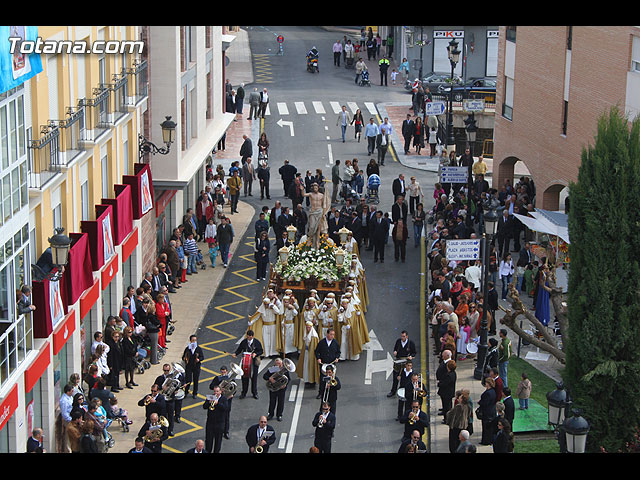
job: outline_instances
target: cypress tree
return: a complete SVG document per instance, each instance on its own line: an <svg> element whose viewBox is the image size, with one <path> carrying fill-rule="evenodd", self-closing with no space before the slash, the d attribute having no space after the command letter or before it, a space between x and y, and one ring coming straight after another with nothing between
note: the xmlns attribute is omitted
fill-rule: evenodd
<svg viewBox="0 0 640 480"><path fill-rule="evenodd" d="M577 182L570 185L571 208L568 216L571 266L568 292L569 340L565 346L566 360L565 381L574 400L574 408L579 408L591 426L587 447L588 451L599 451L601 447L610 452L617 452L633 439L640 422L640 349L638 343L640 335L640 122L636 119L631 124L618 108L613 108L599 119L595 144L583 149Z"/></svg>

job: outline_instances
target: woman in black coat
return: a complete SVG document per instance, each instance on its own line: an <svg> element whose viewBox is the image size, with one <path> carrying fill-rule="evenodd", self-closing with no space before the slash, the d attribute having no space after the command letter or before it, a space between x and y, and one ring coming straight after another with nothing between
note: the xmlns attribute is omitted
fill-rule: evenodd
<svg viewBox="0 0 640 480"><path fill-rule="evenodd" d="M367 166L366 171L367 177L368 177L373 174L380 175L379 166L376 161L372 158Z"/></svg>
<svg viewBox="0 0 640 480"><path fill-rule="evenodd" d="M512 432L510 423L504 417L497 420L497 430L493 440L493 453L512 453L514 448L514 437Z"/></svg>
<svg viewBox="0 0 640 480"><path fill-rule="evenodd" d="M483 445L491 445L493 442L493 434L494 420L497 414L496 411L496 401L495 382L491 377L485 378L485 390L481 396L478 403L479 407L482 426L482 436L480 444Z"/></svg>
<svg viewBox="0 0 640 480"><path fill-rule="evenodd" d="M110 384L112 393L120 391L119 380L120 371L123 369L123 364L124 360L121 342L121 335L120 331L114 330L111 336L111 340L107 339L106 343L107 343L110 349L107 355L107 361L110 371Z"/></svg>
<svg viewBox="0 0 640 480"><path fill-rule="evenodd" d="M123 359L123 365L126 387L131 389L138 384L134 383L134 372L136 368L137 344L132 338L133 330L131 327L127 326L124 330L124 337L121 344L122 345Z"/></svg>
<svg viewBox="0 0 640 480"><path fill-rule="evenodd" d="M262 280L266 279L266 270L269 263L269 259L270 243L268 239L268 231L262 231L259 238L256 242L255 247L254 254L257 267L256 272L256 280Z"/></svg>

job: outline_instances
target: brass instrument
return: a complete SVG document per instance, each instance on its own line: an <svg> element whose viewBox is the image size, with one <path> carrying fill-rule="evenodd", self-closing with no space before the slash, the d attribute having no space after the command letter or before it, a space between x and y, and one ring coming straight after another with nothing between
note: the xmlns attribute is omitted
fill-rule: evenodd
<svg viewBox="0 0 640 480"><path fill-rule="evenodd" d="M284 370L291 372L295 371L296 367L293 361L287 358L283 358L283 367L278 371L273 373L270 378L266 383L268 390L275 392L284 389L288 384L289 379L287 377L284 373ZM271 379L275 380L272 383Z"/></svg>
<svg viewBox="0 0 640 480"><path fill-rule="evenodd" d="M322 365L321 370L324 375L331 377L331 380L328 380L325 385L325 390L323 394L322 402L327 404L331 386L332 387L337 386L337 380L335 379L336 369L333 365L333 374L329 375L326 368L329 365L325 364L326 365Z"/></svg>
<svg viewBox="0 0 640 480"><path fill-rule="evenodd" d="M209 408L210 411L214 411L217 405L218 401L218 400L213 401L213 399L208 399L210 403Z"/></svg>
<svg viewBox="0 0 640 480"><path fill-rule="evenodd" d="M150 427L158 427L150 431L149 434L145 435L144 440L147 442L151 442L156 441L161 439L163 435L162 427L168 428L169 424L168 420L163 416L159 416L158 423L155 425L150 425Z"/></svg>
<svg viewBox="0 0 640 480"><path fill-rule="evenodd" d="M417 389L414 389L413 395L414 397L414 401L418 399L418 398L422 398L426 397L427 393L425 389L424 388L422 381L422 376L420 373L419 377L418 384L419 385Z"/></svg>
<svg viewBox="0 0 640 480"><path fill-rule="evenodd" d="M237 377L242 377L243 371L241 367L237 364L231 363L230 365L231 373L228 379L222 380L219 385L222 391L222 394L227 398L232 397L235 393L237 389L237 384L234 379Z"/></svg>
<svg viewBox="0 0 640 480"><path fill-rule="evenodd" d="M178 380L178 376L185 373L184 368L180 364L173 362L171 365L172 369L168 377L166 378L161 387L161 393L168 402L174 398L179 400L183 399L185 395L180 380Z"/></svg>
<svg viewBox="0 0 640 480"><path fill-rule="evenodd" d="M414 425L417 421L418 415L413 412L409 412L409 417L408 424L410 425Z"/></svg>
<svg viewBox="0 0 640 480"><path fill-rule="evenodd" d="M151 403L152 397L151 395L147 395L144 401L144 405L145 407L149 405Z"/></svg>
<svg viewBox="0 0 640 480"><path fill-rule="evenodd" d="M254 450L254 452L260 454L261 452L262 454L264 449L263 448L259 443L263 440L264 440L267 435L268 432L265 430L258 440L258 444L256 446Z"/></svg>

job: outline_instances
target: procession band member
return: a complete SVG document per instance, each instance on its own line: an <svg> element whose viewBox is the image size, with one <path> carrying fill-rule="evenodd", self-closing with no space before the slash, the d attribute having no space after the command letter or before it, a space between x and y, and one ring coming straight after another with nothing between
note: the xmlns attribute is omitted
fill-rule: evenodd
<svg viewBox="0 0 640 480"><path fill-rule="evenodd" d="M226 413L228 409L228 402L226 398L222 393L220 387L216 386L213 390L213 395L208 395L204 403L202 408L207 411L205 445L205 449L210 452L220 453L225 424Z"/></svg>
<svg viewBox="0 0 640 480"><path fill-rule="evenodd" d="M201 369L201 365L205 357L202 348L197 345L197 335L191 335L189 339L190 342L184 351L182 357L185 367L185 380L187 384L185 388L185 396L188 395L192 382L193 384L193 398L197 398L199 380Z"/></svg>
<svg viewBox="0 0 640 480"><path fill-rule="evenodd" d="M330 411L330 407L328 403L323 403L320 411L316 413L312 422L312 425L315 429L314 446L319 449L319 453L331 453L331 439L332 439L336 423L336 416Z"/></svg>
<svg viewBox="0 0 640 480"><path fill-rule="evenodd" d="M258 399L257 381L258 369L260 362L260 358L263 354L263 349L262 345L258 339L254 338L254 330L247 330L245 339L241 341L236 350L232 355L233 359L237 357L237 355L246 353L250 354L250 361L246 371L241 378L242 382L242 390L239 398L241 399L245 398L249 387L249 380L251 380L251 388L252 394L255 399Z"/></svg>
<svg viewBox="0 0 640 480"><path fill-rule="evenodd" d="M215 376L210 384L209 389L212 390L216 387L220 385L224 380L229 380L228 368L223 364L220 368L220 375ZM223 435L225 439L230 439L229 434L230 414L232 407L232 400L235 395L226 396L228 405L228 407L226 411L224 431Z"/></svg>
<svg viewBox="0 0 640 480"><path fill-rule="evenodd" d="M429 421L427 414L420 409L420 404L417 400L411 402L411 409L404 414L399 421L405 426L404 431L403 440L407 440L411 438L411 433L415 430L419 431L421 438L424 433L428 425Z"/></svg>
<svg viewBox="0 0 640 480"><path fill-rule="evenodd" d="M408 361L412 360L416 355L417 351L414 342L409 339L407 330L402 330L399 340L397 339L393 350L393 354L396 360L405 359ZM386 396L391 397L396 394L398 388L399 376L394 373L393 377L393 381L390 393Z"/></svg>
<svg viewBox="0 0 640 480"><path fill-rule="evenodd" d="M159 415L154 411L143 425L138 433L138 437L144 438L144 446L150 449L154 453L162 453L162 444L168 437L168 429L159 423Z"/></svg>
<svg viewBox="0 0 640 480"><path fill-rule="evenodd" d="M269 403L267 420L272 420L275 411L278 422L281 421L285 403L286 388L289 383L290 377L289 371L283 366L283 362L281 358L276 358L273 366L268 368L264 374L263 379L271 383L275 383L275 375L278 373L285 375L288 380L284 387L276 391L269 390Z"/></svg>
<svg viewBox="0 0 640 480"><path fill-rule="evenodd" d="M259 423L251 426L247 431L245 439L249 449L249 453L268 453L270 446L275 443L276 439L275 430L271 426L267 424L267 417L262 415L259 419Z"/></svg>
<svg viewBox="0 0 640 480"><path fill-rule="evenodd" d="M413 374L413 364L411 360L405 362L404 369L397 375L398 379L398 383L399 389L404 389L405 394L402 397L398 396L398 402L397 415L396 420L400 421L406 410L405 406L406 402L412 400L406 397L407 385L411 383L411 379Z"/></svg>
<svg viewBox="0 0 640 480"><path fill-rule="evenodd" d="M150 394L147 395L138 402L138 406L145 406L145 419L149 420L151 414L155 413L159 416L165 416L166 418L167 413L166 409L165 400L163 396L159 394L159 386L154 383L151 387Z"/></svg>
<svg viewBox="0 0 640 480"><path fill-rule="evenodd" d="M327 330L326 337L319 341L315 352L316 360L320 367L325 364L339 363L340 349L339 344L335 339L335 331L331 328ZM319 388L317 398L318 399L322 398L323 392L323 382L319 382ZM332 412L336 412L332 407Z"/></svg>
<svg viewBox="0 0 640 480"><path fill-rule="evenodd" d="M170 364L166 363L163 366L163 375L158 376L155 381L155 384L161 389L159 390L165 401L166 417L169 423L168 432L169 436L174 436L173 430L176 419L179 424L180 422L180 417L182 406L182 399L175 398L178 390L174 391L168 398L164 393L162 389L164 382L165 384L166 379L170 377L172 368ZM176 378L180 383L180 387L186 385L185 379L183 373L177 373Z"/></svg>
<svg viewBox="0 0 640 480"><path fill-rule="evenodd" d="M337 404L337 393L341 388L341 383L339 379L335 374L334 368L332 364L328 364L326 368L327 375L323 376L320 382L320 388L323 393L322 397L323 401L321 404L319 411L322 409L322 403L328 403L331 411L336 416ZM324 393L328 391L328 395Z"/></svg>

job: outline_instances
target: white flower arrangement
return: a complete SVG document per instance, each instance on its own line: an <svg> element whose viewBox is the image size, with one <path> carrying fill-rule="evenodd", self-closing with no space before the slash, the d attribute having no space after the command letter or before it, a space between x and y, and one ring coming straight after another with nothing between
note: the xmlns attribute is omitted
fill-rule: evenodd
<svg viewBox="0 0 640 480"><path fill-rule="evenodd" d="M274 267L275 271L280 277L289 280L300 281L311 278L330 283L336 282L348 276L350 272L351 257L351 253L345 253L345 257L342 266L338 267L335 256L337 249L334 243L327 241L327 237L323 236L320 241L319 248L313 248L311 239L299 244L294 248L290 250L287 261L287 265L283 265L279 258Z"/></svg>

